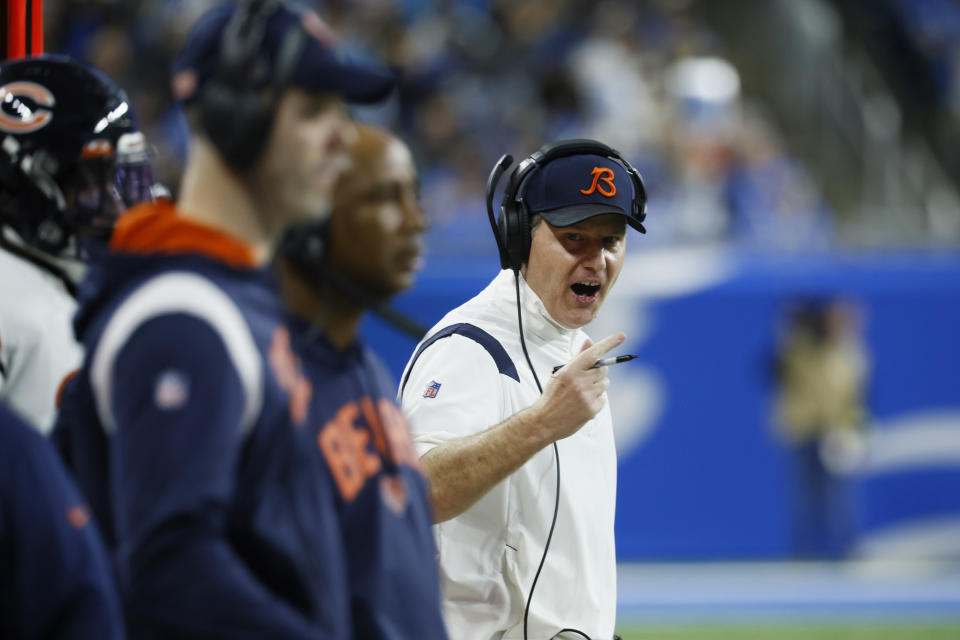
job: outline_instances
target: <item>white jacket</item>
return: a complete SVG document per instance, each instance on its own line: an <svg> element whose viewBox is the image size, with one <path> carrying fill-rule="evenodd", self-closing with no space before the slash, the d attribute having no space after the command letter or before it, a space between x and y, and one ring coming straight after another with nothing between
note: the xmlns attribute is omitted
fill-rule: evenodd
<svg viewBox="0 0 960 640"><path fill-rule="evenodd" d="M83 351L74 338L72 323L77 304L58 278L29 262L0 249L0 398L22 417L45 434L49 433L55 419L57 392L64 378L79 367Z"/></svg>
<svg viewBox="0 0 960 640"><path fill-rule="evenodd" d="M548 446L458 517L435 526L444 601L444 615L451 637L459 640L522 639L524 607L542 555L553 515L556 491L556 465L552 446ZM420 344L404 374L400 397L420 455L446 441L476 433L501 422L535 402L539 393L522 351L517 326L516 296L513 271L503 271L479 295L446 315ZM616 457L609 404L575 434L558 442L561 474L559 512L550 548L532 599L528 624L528 639L547 640L564 628L580 629L595 640L609 640L614 634L616 595L614 524L616 484ZM541 384L546 385L554 366L564 364L578 354L587 336L583 331L563 328L551 318L540 300L521 278L520 282L524 333L528 350ZM441 339L433 337L444 329L459 324L472 325Z"/></svg>

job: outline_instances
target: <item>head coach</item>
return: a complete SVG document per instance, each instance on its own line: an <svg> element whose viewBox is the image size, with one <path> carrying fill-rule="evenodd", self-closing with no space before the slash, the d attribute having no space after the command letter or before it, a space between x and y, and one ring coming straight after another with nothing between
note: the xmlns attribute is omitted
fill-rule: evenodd
<svg viewBox="0 0 960 640"><path fill-rule="evenodd" d="M615 636L616 580L614 533L616 462L611 415L606 400L607 368L594 366L602 355L625 341L621 332L593 344L581 328L594 319L622 270L628 226L644 233L646 195L640 175L612 148L591 140L568 140L543 147L513 169L504 191L499 218L495 223L491 205L497 181L513 159L505 155L491 173L487 191L488 212L500 253L502 272L474 298L447 314L418 346L404 373L399 394L431 485L446 619L451 636L462 639L585 638L609 640Z"/></svg>

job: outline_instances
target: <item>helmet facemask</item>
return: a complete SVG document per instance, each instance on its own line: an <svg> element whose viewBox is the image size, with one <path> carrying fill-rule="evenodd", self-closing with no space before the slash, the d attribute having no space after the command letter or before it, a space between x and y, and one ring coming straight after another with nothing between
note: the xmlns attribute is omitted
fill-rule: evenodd
<svg viewBox="0 0 960 640"><path fill-rule="evenodd" d="M108 140L100 139L92 140L85 145L76 166L72 182L72 190L64 216L78 237L107 241L118 217L127 209L139 203L152 200L151 190L153 178L149 162L151 155L143 134L139 131L124 134L119 137L115 148Z"/></svg>

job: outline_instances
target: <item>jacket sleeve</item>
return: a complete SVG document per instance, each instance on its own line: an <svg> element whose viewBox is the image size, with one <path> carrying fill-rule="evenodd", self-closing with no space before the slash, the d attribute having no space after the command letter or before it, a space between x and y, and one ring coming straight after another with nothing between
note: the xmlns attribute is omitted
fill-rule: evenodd
<svg viewBox="0 0 960 640"><path fill-rule="evenodd" d="M0 567L0 637L77 639L100 638L111 640L124 638L122 615L106 553L89 511L49 443L10 414L0 410Z"/></svg>
<svg viewBox="0 0 960 640"><path fill-rule="evenodd" d="M227 537L229 507L236 499L235 473L244 444L245 410L252 392L237 364L251 360L237 359L220 329L196 315L174 313L150 318L136 328L111 360L107 374L93 385L101 408L105 397L109 415L103 416L110 438L110 470L119 581L132 631L145 638L323 638L329 636L288 603L269 592L235 552Z"/></svg>
<svg viewBox="0 0 960 640"><path fill-rule="evenodd" d="M409 422L418 454L422 456L431 449L448 441L474 434L501 422L509 416L506 409L497 365L485 349L472 340L458 335L454 335L435 342L424 350L410 367L399 394L401 407Z"/></svg>

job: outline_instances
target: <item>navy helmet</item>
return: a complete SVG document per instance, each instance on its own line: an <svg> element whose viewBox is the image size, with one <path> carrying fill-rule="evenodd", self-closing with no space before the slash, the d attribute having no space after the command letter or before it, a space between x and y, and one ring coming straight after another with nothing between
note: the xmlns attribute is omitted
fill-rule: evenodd
<svg viewBox="0 0 960 640"><path fill-rule="evenodd" d="M128 207L151 198L152 177L146 140L139 130L127 95L105 73L64 56L44 55L0 63L0 224L14 230L24 242L47 253L60 254L80 235L108 236L117 216Z"/></svg>

